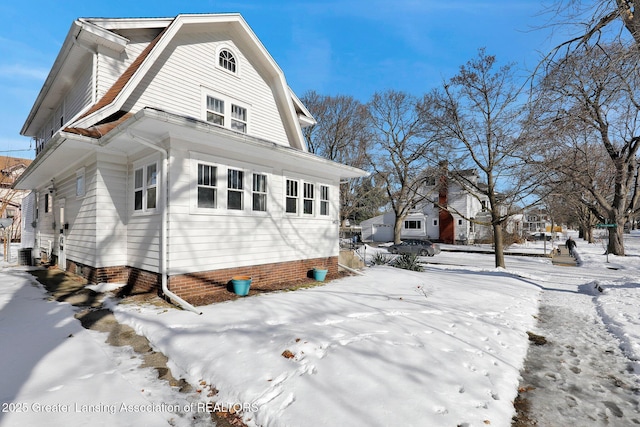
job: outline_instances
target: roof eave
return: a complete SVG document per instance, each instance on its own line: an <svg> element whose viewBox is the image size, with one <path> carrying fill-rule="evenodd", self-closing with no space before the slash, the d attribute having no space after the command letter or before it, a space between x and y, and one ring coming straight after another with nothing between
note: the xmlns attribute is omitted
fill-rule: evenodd
<svg viewBox="0 0 640 427"><path fill-rule="evenodd" d="M91 48L91 44L101 40L101 44L106 46L113 50L124 50L128 41L127 39L95 25L79 19L74 21L71 26L60 50L49 73L46 78L40 91L21 129L20 134L24 136L34 136L39 129L32 129L33 122L40 112L42 105L51 92L52 88L55 84L62 76L61 74L68 58L72 51L79 49L83 52ZM84 30L88 33L89 37L81 37Z"/></svg>

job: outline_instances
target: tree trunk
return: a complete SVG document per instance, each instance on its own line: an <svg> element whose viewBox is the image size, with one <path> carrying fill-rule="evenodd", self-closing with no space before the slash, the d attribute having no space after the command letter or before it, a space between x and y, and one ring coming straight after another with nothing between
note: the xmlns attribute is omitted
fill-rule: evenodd
<svg viewBox="0 0 640 427"><path fill-rule="evenodd" d="M618 226L614 228L609 228L609 238L607 250L609 254L624 256L625 254L624 250L623 237L623 233L624 229L623 225L618 224Z"/></svg>
<svg viewBox="0 0 640 427"><path fill-rule="evenodd" d="M394 244L399 244L401 241L401 237L402 223L404 219L404 218L396 214L394 225Z"/></svg>
<svg viewBox="0 0 640 427"><path fill-rule="evenodd" d="M584 237L583 235L584 240L588 242L589 243L594 243L593 232L592 228L591 227L587 227L586 229L585 227Z"/></svg>
<svg viewBox="0 0 640 427"><path fill-rule="evenodd" d="M504 250L503 239L503 234L502 225L493 223L493 227L494 241L495 263L495 268L500 267L505 268Z"/></svg>

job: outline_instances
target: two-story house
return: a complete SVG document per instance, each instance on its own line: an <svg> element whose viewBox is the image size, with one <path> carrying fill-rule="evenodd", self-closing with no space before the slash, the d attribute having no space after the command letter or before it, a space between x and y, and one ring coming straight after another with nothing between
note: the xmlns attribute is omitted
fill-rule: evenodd
<svg viewBox="0 0 640 427"><path fill-rule="evenodd" d="M447 171L439 176L434 175L425 178L422 193L424 197L424 201L420 203L407 215L402 223L401 238L424 238L445 243L471 243L479 239L487 238L491 232L491 228L477 223L490 221L490 217L488 213L488 197L472 190L473 186L481 186L477 172L473 170L463 171L465 179L474 185L462 185L460 180L449 179ZM381 215L361 222L363 241L393 241L393 228L395 221L395 216L392 212Z"/></svg>
<svg viewBox="0 0 640 427"><path fill-rule="evenodd" d="M336 163L309 153L301 129L316 122L291 90L282 71L240 14L195 14L172 18L78 19L73 24L20 133L36 139L38 155L16 184L17 188L34 190L35 253L48 251L60 267L98 282L125 282L134 289L159 288L172 299L189 308L189 300L221 290L235 274L247 274L261 284L301 279L316 265L325 265L333 275L338 270L339 181L365 175L364 171Z"/></svg>

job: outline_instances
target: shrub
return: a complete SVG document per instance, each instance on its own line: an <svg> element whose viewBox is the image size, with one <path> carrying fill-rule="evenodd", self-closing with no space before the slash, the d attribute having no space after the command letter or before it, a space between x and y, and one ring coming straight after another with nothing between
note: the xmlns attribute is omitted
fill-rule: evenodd
<svg viewBox="0 0 640 427"><path fill-rule="evenodd" d="M413 254L404 254L399 256L393 261L392 265L395 267L408 270L422 272L424 267L419 263L417 255Z"/></svg>
<svg viewBox="0 0 640 427"><path fill-rule="evenodd" d="M389 256L381 252L376 252L372 259L372 263L375 265L386 265L390 263L391 259Z"/></svg>

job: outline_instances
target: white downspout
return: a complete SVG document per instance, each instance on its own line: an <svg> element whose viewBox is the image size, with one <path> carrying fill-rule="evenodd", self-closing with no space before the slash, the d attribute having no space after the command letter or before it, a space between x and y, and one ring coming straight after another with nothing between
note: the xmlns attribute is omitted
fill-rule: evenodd
<svg viewBox="0 0 640 427"><path fill-rule="evenodd" d="M133 134L129 128L126 133L133 139L161 153L163 157L162 174L162 182L165 188L163 192L164 196L164 203L161 215L160 258L160 268L162 292L172 300L184 309L192 311L198 314L203 313L168 289L167 278L167 233L169 197L168 196L168 159L168 151L143 137Z"/></svg>

